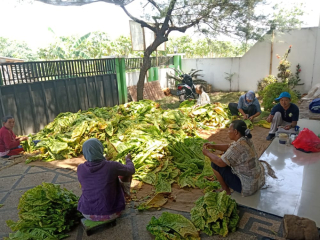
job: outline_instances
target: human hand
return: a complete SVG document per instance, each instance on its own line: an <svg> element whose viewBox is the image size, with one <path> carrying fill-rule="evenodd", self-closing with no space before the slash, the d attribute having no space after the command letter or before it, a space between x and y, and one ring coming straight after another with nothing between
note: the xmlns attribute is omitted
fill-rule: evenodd
<svg viewBox="0 0 320 240"><path fill-rule="evenodd" d="M130 152L128 155L127 153L126 159L128 159L132 160L132 156Z"/></svg>
<svg viewBox="0 0 320 240"><path fill-rule="evenodd" d="M210 149L214 149L214 144L209 143L205 143L203 146L203 148Z"/></svg>
<svg viewBox="0 0 320 240"><path fill-rule="evenodd" d="M16 140L20 141L24 141L28 139L27 135L26 137L16 137Z"/></svg>
<svg viewBox="0 0 320 240"><path fill-rule="evenodd" d="M270 114L266 120L266 121L270 123L271 121L272 123L273 118L272 114L271 116Z"/></svg>
<svg viewBox="0 0 320 240"><path fill-rule="evenodd" d="M253 122L254 117L252 115L250 118L249 116L249 120Z"/></svg>
<svg viewBox="0 0 320 240"><path fill-rule="evenodd" d="M284 129L286 130L290 130L291 129L291 125L287 125L289 126L285 126Z"/></svg>
<svg viewBox="0 0 320 240"><path fill-rule="evenodd" d="M245 120L248 119L247 115L245 115L247 114L243 115L243 119Z"/></svg>
<svg viewBox="0 0 320 240"><path fill-rule="evenodd" d="M209 154L210 152L206 147L205 149L205 145L202 150L203 154L206 156L208 156L208 152Z"/></svg>

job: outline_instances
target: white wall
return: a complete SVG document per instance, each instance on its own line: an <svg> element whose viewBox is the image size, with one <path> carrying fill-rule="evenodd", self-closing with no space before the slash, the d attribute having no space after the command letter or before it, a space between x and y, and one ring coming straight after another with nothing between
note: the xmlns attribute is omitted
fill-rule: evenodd
<svg viewBox="0 0 320 240"><path fill-rule="evenodd" d="M182 71L188 71L193 68L203 70L204 80L212 84L215 90L230 91L229 83L225 78L225 72L236 73L232 80L232 91L244 91L257 89L257 82L269 74L271 47L270 37L267 36L263 42L257 42L242 58L224 58L202 59L182 59ZM291 64L291 70L294 74L297 63L301 65L301 70L300 77L305 84L297 88L303 92L308 92L312 86L320 82L320 28L314 28L305 28L300 30L296 30L283 34L275 33L274 49L272 59L273 63L272 74L277 75L278 71L279 59L277 59L276 54L282 56L292 44L292 49L288 59Z"/></svg>
<svg viewBox="0 0 320 240"><path fill-rule="evenodd" d="M158 73L158 79L160 82L161 87L164 88L170 87L173 83L174 85L174 81L167 79L167 73L169 73L173 74L174 72L172 69L168 68L159 68ZM126 72L126 79L127 87L130 86L137 85L137 84L139 77L139 71L134 71L136 72Z"/></svg>
<svg viewBox="0 0 320 240"><path fill-rule="evenodd" d="M237 91L239 87L238 85L238 81L234 81L234 79L238 79L239 66L240 58L201 58L199 59L182 59L182 69L184 72L188 72L192 69L204 70L200 73L204 76L200 78L206 81L213 86L213 90L230 91L230 85L229 81L224 78L227 76L225 73L232 73L237 72L233 77L231 88L232 91Z"/></svg>
<svg viewBox="0 0 320 240"><path fill-rule="evenodd" d="M315 51L318 54L315 54L315 59L313 67L314 69L313 73L312 86L313 86L320 83L320 16L319 19L319 26L318 28L317 37Z"/></svg>

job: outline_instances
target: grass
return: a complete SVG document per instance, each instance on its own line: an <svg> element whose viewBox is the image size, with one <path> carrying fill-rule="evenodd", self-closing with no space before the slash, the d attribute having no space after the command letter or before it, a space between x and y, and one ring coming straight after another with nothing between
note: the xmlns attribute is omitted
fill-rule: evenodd
<svg viewBox="0 0 320 240"><path fill-rule="evenodd" d="M209 93L209 97L210 97L212 103L217 102L219 102L223 104L227 104L231 102L233 102L237 103L241 95L245 94L245 92L215 92L213 93ZM156 101L160 104L163 109L174 109L178 108L180 104L179 99L177 96L168 96L164 98ZM255 119L255 121L259 121L263 119L266 119L270 113L271 112L265 111L264 112L262 108L262 112L260 116Z"/></svg>

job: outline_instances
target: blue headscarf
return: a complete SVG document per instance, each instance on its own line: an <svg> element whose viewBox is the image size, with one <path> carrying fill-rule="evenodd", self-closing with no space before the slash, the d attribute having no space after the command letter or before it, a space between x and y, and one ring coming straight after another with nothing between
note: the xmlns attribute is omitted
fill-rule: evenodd
<svg viewBox="0 0 320 240"><path fill-rule="evenodd" d="M82 148L83 154L86 160L90 162L97 161L101 161L105 159L103 154L104 150L102 143L97 139L96 138L92 138L86 141L85 141Z"/></svg>
<svg viewBox="0 0 320 240"><path fill-rule="evenodd" d="M252 90L248 91L245 95L245 104L248 106L252 104L254 99L255 99L255 95L254 91L250 91ZM251 102L246 101L248 100L251 100Z"/></svg>

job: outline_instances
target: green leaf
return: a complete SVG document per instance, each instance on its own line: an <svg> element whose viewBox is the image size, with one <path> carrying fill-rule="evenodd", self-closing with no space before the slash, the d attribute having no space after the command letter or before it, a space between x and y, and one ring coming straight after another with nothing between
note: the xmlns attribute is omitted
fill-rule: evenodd
<svg viewBox="0 0 320 240"><path fill-rule="evenodd" d="M187 239L198 240L200 239L198 231L192 223L192 222L181 215L165 212L163 212L161 216L157 219L153 216L147 226L147 230L157 238L155 239Z"/></svg>

